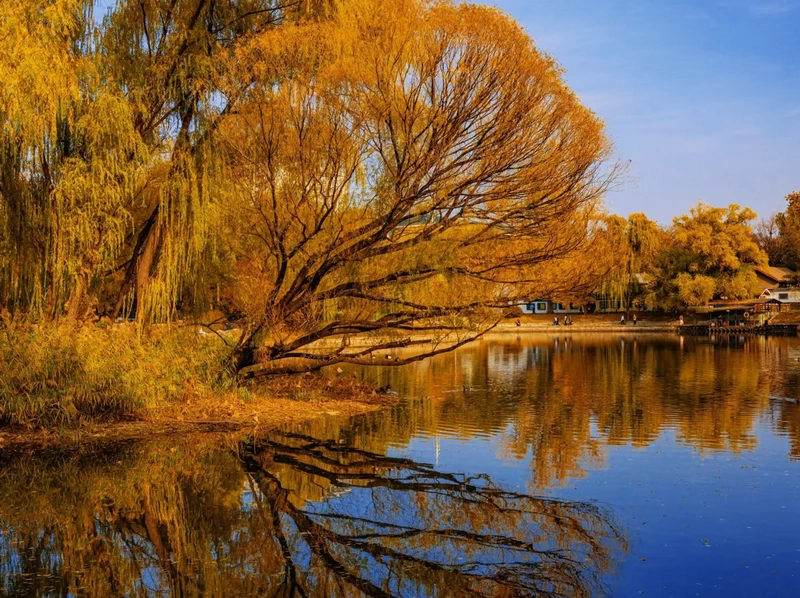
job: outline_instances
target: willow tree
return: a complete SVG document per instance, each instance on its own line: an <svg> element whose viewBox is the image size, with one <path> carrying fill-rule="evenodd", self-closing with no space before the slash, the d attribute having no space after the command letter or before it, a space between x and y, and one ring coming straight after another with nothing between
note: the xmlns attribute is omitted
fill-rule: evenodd
<svg viewBox="0 0 800 598"><path fill-rule="evenodd" d="M645 291L646 282L644 278L648 276L661 241L662 232L656 223L650 220L642 213L633 213L627 219L614 215L604 218L604 234L607 238L608 263L612 264L603 280L601 291L612 299L620 301L627 315L635 298L641 296Z"/></svg>
<svg viewBox="0 0 800 598"><path fill-rule="evenodd" d="M233 111L251 80L235 69L240 48L250 40L291 23L326 15L333 3L317 0L177 0L167 3L156 0L121 0L105 19L103 41L105 74L125 91L134 112L135 128L161 162L142 187L135 213L135 224L117 268L125 271L117 291L112 317L118 314L127 300L134 302L139 320L166 319L172 316L178 296L204 248L214 224L214 198L208 191L213 187L215 153L209 143L221 118ZM266 80L286 74L272 69L260 72Z"/></svg>
<svg viewBox="0 0 800 598"><path fill-rule="evenodd" d="M493 325L484 310L518 303L541 280L538 268L582 246L609 178L609 146L600 121L568 90L554 61L537 50L529 37L505 14L483 6L405 0L388 3L356 0L341 5L334 20L279 37L264 35L247 52L256 83L222 127L232 202L227 237L237 258L234 300L246 315L244 330L233 355L236 367L249 373L309 371L336 362L366 363L374 351L410 344L415 332L472 327L456 344L470 340ZM348 334L374 333L376 344L359 352L347 350ZM293 74L280 81L256 77L278 63ZM335 350L319 350L319 340L338 338Z"/></svg>
<svg viewBox="0 0 800 598"><path fill-rule="evenodd" d="M83 89L92 88L91 63L86 61L91 5L85 0L32 0L25 2L0 2L0 150L0 303L11 309L33 307L42 312L56 300L55 285L48 273L48 266L54 263L50 251L52 244L50 233L55 212L53 192L61 177L60 164L73 159L79 150L80 141L73 134L73 128L80 115L83 102Z"/></svg>
<svg viewBox="0 0 800 598"><path fill-rule="evenodd" d="M167 319L173 315L176 301L213 228L214 199L209 193L214 175L214 153L208 144L220 118L231 111L250 82L229 76L238 48L250 39L293 22L325 16L331 5L325 1L229 0L118 0L100 22L93 16L93 0L24 0L0 5L0 171L0 302L36 317L79 316L90 303L103 302L95 311L115 316L134 307L140 320Z"/></svg>
<svg viewBox="0 0 800 598"><path fill-rule="evenodd" d="M18 3L2 3L3 33L0 45L0 77L3 81L0 109L2 155L0 185L0 273L0 301L12 309L36 317L79 317L87 291L117 267L126 240L135 226L134 205L145 174L154 161L135 122L136 108L129 95L130 89L106 78L92 2L85 0L32 0Z"/></svg>

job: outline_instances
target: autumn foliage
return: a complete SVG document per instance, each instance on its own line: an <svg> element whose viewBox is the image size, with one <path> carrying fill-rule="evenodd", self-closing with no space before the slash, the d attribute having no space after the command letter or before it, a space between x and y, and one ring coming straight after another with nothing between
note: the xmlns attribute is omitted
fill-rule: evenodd
<svg viewBox="0 0 800 598"><path fill-rule="evenodd" d="M133 315L142 325L217 308L238 319L243 331L229 361L239 370L264 360L290 371L364 357L340 349L322 355L313 342L358 333L379 334L379 349L408 343L413 332L447 328L469 331L460 343L488 329L501 309L571 280L572 291L594 283L600 268L574 268L574 257L592 243L603 195L615 173L602 123L564 84L560 68L509 17L494 8L446 2L354 0L279 3L268 0L119 1L104 15L95 15L89 0L27 0L0 6L4 34L0 38L0 304L15 318L52 321Z"/></svg>

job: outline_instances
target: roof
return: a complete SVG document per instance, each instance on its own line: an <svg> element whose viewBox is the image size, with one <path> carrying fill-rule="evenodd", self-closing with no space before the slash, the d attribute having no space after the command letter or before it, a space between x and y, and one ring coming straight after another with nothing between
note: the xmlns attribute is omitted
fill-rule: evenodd
<svg viewBox="0 0 800 598"><path fill-rule="evenodd" d="M777 288L772 288L766 289L761 293L760 298L774 298L778 295L782 295L786 294L790 297L795 297L800 295L800 287L779 287Z"/></svg>
<svg viewBox="0 0 800 598"><path fill-rule="evenodd" d="M733 311L748 311L754 309L757 304L764 303L766 302L763 300L754 300L747 301L737 300L713 300L703 306L697 306L695 309L696 313L711 313Z"/></svg>
<svg viewBox="0 0 800 598"><path fill-rule="evenodd" d="M791 279L796 273L787 268L772 266L759 266L755 268L756 273L759 274L776 282L776 283L785 282Z"/></svg>

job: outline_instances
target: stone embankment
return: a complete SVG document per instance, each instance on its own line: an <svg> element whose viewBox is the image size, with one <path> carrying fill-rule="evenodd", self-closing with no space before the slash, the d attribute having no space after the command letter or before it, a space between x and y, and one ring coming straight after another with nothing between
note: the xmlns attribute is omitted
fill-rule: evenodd
<svg viewBox="0 0 800 598"><path fill-rule="evenodd" d="M544 322L520 322L519 326L512 320L503 323L495 328L495 332L531 332L553 334L584 333L667 333L676 331L677 322L653 321L640 321L635 324L628 322L624 325L617 322L591 320L587 321L576 321L569 325L565 326L561 318L558 326L553 325L552 321L548 323Z"/></svg>

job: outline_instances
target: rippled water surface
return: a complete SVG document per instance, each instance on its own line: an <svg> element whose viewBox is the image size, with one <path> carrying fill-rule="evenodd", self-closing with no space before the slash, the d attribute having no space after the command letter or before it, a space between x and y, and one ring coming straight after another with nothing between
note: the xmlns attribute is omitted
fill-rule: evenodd
<svg viewBox="0 0 800 598"><path fill-rule="evenodd" d="M800 342L796 339L726 338L710 340L651 336L570 336L503 335L407 367L343 371L390 387L404 398L394 409L349 420L328 419L253 439L228 436L103 443L95 446L0 452L0 595L281 596L536 596L800 596Z"/></svg>
<svg viewBox="0 0 800 598"><path fill-rule="evenodd" d="M725 337L709 339L645 336L507 336L493 338L403 370L367 373L412 399L390 412L361 420L358 435L365 443L389 443L389 453L429 461L446 470L489 472L494 480L519 490L572 500L591 501L611 508L629 544L615 571L606 577L608 594L624 596L800 596L800 341L796 339Z"/></svg>

